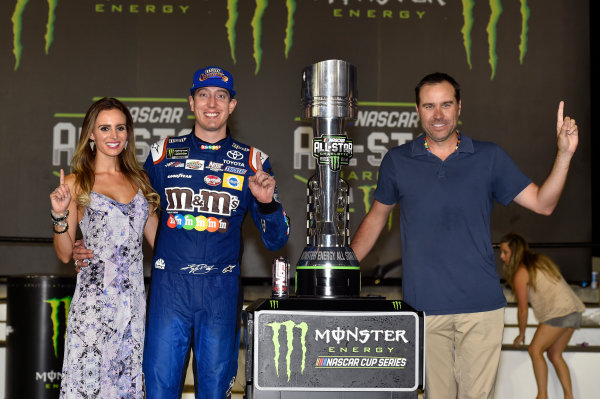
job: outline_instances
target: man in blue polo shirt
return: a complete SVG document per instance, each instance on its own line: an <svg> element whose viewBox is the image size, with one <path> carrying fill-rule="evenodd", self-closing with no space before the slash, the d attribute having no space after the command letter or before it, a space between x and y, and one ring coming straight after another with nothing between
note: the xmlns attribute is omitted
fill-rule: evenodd
<svg viewBox="0 0 600 399"><path fill-rule="evenodd" d="M574 120L568 117L563 119L563 102L559 105L557 125L558 152L551 172L543 184L538 186L522 173L509 156L496 144L474 140L457 130L461 108L460 85L447 74L435 73L425 76L416 87L416 107L425 134L388 152L382 162L372 207L357 230L351 245L359 260L363 259L373 247L395 204L400 203L400 211L403 266L403 301L426 313L426 376L425 393L428 398L492 398L501 349L505 301L496 268L490 233L490 216L495 200L506 206L512 201L539 214L550 215L556 206L566 181L569 165L578 143L578 130Z"/></svg>

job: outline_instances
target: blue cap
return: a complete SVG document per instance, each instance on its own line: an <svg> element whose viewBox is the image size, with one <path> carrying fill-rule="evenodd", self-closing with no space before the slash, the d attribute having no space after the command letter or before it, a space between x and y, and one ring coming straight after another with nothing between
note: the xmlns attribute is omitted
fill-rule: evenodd
<svg viewBox="0 0 600 399"><path fill-rule="evenodd" d="M227 71L219 67L214 66L210 66L196 71L193 78L193 84L190 90L190 95L193 96L196 89L204 87L220 87L229 91L231 97L233 98L236 93L233 88L233 76Z"/></svg>

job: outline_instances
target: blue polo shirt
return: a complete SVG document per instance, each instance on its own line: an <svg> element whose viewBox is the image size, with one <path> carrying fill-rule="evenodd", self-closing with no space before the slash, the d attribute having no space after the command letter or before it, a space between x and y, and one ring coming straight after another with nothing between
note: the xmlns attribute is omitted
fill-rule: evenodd
<svg viewBox="0 0 600 399"><path fill-rule="evenodd" d="M424 146L424 134L412 141L390 150L383 159L380 169L377 189L374 194L375 200L388 205L399 203L400 207L403 271L403 300L410 305L431 315L466 313L494 310L506 305L496 268L490 233L490 217L495 200L506 206L532 181L524 175L505 151L495 144L473 140L463 134L459 148L444 161L427 151Z"/></svg>

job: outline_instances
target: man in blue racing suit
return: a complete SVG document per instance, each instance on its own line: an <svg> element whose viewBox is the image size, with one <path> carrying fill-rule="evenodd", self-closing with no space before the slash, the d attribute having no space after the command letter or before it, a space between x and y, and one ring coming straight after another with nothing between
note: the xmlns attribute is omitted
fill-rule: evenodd
<svg viewBox="0 0 600 399"><path fill-rule="evenodd" d="M188 351L191 346L194 354L196 397L221 399L229 396L237 371L241 303L240 266L241 224L248 210L268 250L278 250L288 241L289 221L277 199L276 187L268 157L257 149L234 140L227 129L227 119L236 106L233 78L230 73L219 67L208 67L195 72L189 99L190 106L195 116L194 130L187 135L168 138L152 145L150 154L144 165L153 187L160 194L162 213L153 263L143 368L145 376L147 397L152 399L179 398L183 384Z"/></svg>

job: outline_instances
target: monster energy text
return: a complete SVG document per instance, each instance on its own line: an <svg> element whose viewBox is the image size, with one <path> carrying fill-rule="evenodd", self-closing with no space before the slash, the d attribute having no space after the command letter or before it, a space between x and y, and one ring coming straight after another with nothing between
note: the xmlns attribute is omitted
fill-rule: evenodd
<svg viewBox="0 0 600 399"><path fill-rule="evenodd" d="M335 340L338 345L343 341L350 342L350 341L359 342L364 344L370 340L377 342L381 341L390 342L400 342L401 339L404 343L410 342L405 338L406 330L359 330L357 326L353 329L343 329L339 327L333 330L327 329L322 332L319 329L315 330L315 341L323 340L327 343L330 343L331 339Z"/></svg>

